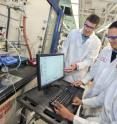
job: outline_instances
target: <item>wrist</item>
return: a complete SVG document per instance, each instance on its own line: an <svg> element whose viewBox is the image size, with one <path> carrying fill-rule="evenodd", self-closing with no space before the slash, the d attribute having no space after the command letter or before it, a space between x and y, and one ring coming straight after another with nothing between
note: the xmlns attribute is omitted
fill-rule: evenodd
<svg viewBox="0 0 117 124"><path fill-rule="evenodd" d="M70 121L73 121L74 117L74 114L72 113L70 113L67 117L66 119Z"/></svg>
<svg viewBox="0 0 117 124"><path fill-rule="evenodd" d="M77 70L77 64L75 64L75 70Z"/></svg>
<svg viewBox="0 0 117 124"><path fill-rule="evenodd" d="M83 105L83 102L82 99L80 105Z"/></svg>

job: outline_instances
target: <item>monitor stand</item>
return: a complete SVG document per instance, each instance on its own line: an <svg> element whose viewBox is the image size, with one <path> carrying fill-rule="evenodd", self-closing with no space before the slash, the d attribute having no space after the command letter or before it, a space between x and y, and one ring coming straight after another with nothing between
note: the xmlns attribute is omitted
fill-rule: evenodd
<svg viewBox="0 0 117 124"><path fill-rule="evenodd" d="M1 76L1 78L0 83L4 86L9 86L14 84L22 79L22 78L8 73L4 74Z"/></svg>

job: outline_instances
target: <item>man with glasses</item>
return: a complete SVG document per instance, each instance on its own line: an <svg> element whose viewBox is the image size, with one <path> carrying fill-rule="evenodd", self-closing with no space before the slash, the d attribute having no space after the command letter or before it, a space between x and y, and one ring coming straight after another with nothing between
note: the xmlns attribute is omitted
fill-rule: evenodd
<svg viewBox="0 0 117 124"><path fill-rule="evenodd" d="M96 28L100 20L98 16L93 14L86 19L83 29L79 30L75 29L71 31L63 45L62 53L63 52L65 56L65 70L66 74L64 78L64 80L70 82L74 82L74 81L83 79L83 78L86 74L88 70L88 69L95 60L97 57L101 47L101 42L99 38L95 35L94 31Z"/></svg>
<svg viewBox="0 0 117 124"><path fill-rule="evenodd" d="M94 81L94 85L93 87L85 99L81 100L77 98L74 99L73 102L74 105L87 105L91 107L91 108L100 107L100 106L103 107L103 108L100 114L96 117L92 117L89 119L84 119L72 113L60 103L56 103L55 106L55 111L59 114L64 118L68 120L73 121L73 124L117 124L117 21L115 21L109 26L108 33L108 37L110 44L110 46L108 46L101 50L101 51L94 65L91 69L90 74L89 76L95 78Z"/></svg>
<svg viewBox="0 0 117 124"><path fill-rule="evenodd" d="M108 32L108 36L107 37L109 41L110 45L111 46L108 46L102 49L94 65L91 66L89 73L87 73L85 77L83 77L85 78L79 81L78 79L77 81L73 83L73 85L78 86L79 86L83 84L87 84L90 80L94 79L93 80L94 83L93 90L95 86L95 90L93 91L92 89L92 94L90 90L89 92L91 93L88 93L84 96L86 97L90 97L97 94L96 92L98 91L98 93L101 88L102 90L102 87L98 88L96 87L100 84L95 82L103 82L101 81L102 79L100 78L105 71L106 69L110 67L111 69L114 65L115 66L117 60L116 56L117 58L117 21L116 21L114 22L110 25ZM104 78L103 76L102 78Z"/></svg>
<svg viewBox="0 0 117 124"><path fill-rule="evenodd" d="M87 106L90 102L86 99L91 98L97 96L102 92L109 86L111 81L116 76L115 71L113 68L116 66L117 62L117 21L114 21L109 27L108 31L108 35L107 37L109 41L110 45L102 49L94 65L92 66L91 66L90 70L83 79L79 81L79 80L76 81L72 84L76 86L85 85L91 80L93 80L93 86L90 88L86 88L85 90L83 99L84 103L84 112L85 116L90 114L91 115L95 115L99 114L99 110L101 109L93 109ZM77 102L78 100L80 104L81 102L81 101L78 97ZM112 77L108 80L108 77L110 76ZM114 76L111 76L112 74ZM108 74L109 72L109 76ZM86 102L87 101L89 102Z"/></svg>

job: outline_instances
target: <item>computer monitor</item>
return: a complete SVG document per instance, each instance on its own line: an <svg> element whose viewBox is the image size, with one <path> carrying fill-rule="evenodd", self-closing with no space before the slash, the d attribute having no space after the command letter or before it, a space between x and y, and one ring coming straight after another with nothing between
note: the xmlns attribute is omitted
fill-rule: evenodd
<svg viewBox="0 0 117 124"><path fill-rule="evenodd" d="M55 81L61 78L63 78L64 74L64 55L62 54L37 54L37 77L38 85L39 89L41 89L48 86L49 85Z"/></svg>

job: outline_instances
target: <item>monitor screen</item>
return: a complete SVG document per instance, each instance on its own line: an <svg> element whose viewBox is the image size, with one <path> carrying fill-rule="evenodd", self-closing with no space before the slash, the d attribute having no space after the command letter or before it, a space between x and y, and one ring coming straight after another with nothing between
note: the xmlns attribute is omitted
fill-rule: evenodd
<svg viewBox="0 0 117 124"><path fill-rule="evenodd" d="M37 77L39 89L41 89L46 86L47 86L57 80L63 77L64 75L64 55L62 54L38 54L37 57Z"/></svg>

